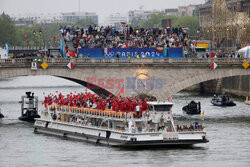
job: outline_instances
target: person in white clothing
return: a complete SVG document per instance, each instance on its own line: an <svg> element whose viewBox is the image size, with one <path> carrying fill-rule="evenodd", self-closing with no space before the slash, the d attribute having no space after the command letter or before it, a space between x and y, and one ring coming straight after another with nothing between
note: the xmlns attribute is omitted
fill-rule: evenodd
<svg viewBox="0 0 250 167"><path fill-rule="evenodd" d="M139 119L140 110L140 106L138 105L137 104L136 109L137 116Z"/></svg>

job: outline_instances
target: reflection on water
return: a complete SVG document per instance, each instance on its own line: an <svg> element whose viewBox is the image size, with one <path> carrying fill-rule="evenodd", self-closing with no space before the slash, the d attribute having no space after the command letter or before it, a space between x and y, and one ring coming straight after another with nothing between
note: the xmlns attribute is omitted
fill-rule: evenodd
<svg viewBox="0 0 250 167"><path fill-rule="evenodd" d="M250 111L249 106L245 105L242 100L236 99L237 107L220 107L212 106L210 102L210 97L199 96L186 93L179 93L173 97L174 106L173 111L177 123L186 124L197 121L201 122L200 115L190 116L185 114L180 110L184 105L192 100L201 101L202 110L205 112L205 119L204 123L210 143L204 144L199 144L192 147L185 148L153 149L128 149L114 148L103 146L97 146L89 143L67 140L51 136L34 134L32 124L19 121L21 107L18 102L23 94L27 91L33 91L38 96L40 101L39 107L41 110L41 103L43 96L43 91L47 94L51 92L54 93L57 91L65 93L75 92L81 92L86 89L77 84L58 78L43 76L42 78L36 77L21 77L10 79L0 80L0 102L3 114L7 117L0 121L0 166L62 166L158 166L238 166L249 166L250 148Z"/></svg>

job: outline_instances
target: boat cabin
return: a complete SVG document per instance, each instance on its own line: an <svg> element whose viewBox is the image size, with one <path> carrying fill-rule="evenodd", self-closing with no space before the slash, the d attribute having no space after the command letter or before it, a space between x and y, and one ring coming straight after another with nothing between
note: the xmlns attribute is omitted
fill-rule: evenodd
<svg viewBox="0 0 250 167"><path fill-rule="evenodd" d="M28 92L26 92L26 95L21 97L21 102L20 100L21 106L21 117L20 115L19 120L31 122L35 121L34 118L40 118L40 116L38 114L38 97L33 95L35 94L34 93Z"/></svg>

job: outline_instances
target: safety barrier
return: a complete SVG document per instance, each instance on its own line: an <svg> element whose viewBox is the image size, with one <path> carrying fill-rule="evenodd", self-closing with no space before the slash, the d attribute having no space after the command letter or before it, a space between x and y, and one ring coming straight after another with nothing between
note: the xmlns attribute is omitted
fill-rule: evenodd
<svg viewBox="0 0 250 167"><path fill-rule="evenodd" d="M50 111L56 111L54 110L64 113L81 114L86 115L99 116L104 117L121 118L130 118L138 116L136 112L129 112L115 111L108 109L104 110L100 110L92 108L75 107L67 106L56 105L52 105L50 106L49 107Z"/></svg>

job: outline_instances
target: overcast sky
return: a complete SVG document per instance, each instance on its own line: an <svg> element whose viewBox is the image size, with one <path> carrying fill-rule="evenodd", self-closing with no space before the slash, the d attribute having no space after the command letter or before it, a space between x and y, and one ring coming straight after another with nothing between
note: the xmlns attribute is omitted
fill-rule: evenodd
<svg viewBox="0 0 250 167"><path fill-rule="evenodd" d="M104 22L105 17L109 16L110 14L119 12L120 13L125 13L131 10L139 9L142 5L144 10L162 9L171 8L176 8L180 6L192 4L200 4L205 2L205 0L80 0L80 4L81 11L88 12L96 12L99 16L99 23ZM74 12L78 11L78 4L79 0L0 0L0 12L4 12L11 15L15 14L16 16L21 14L34 13L53 13L70 12Z"/></svg>

